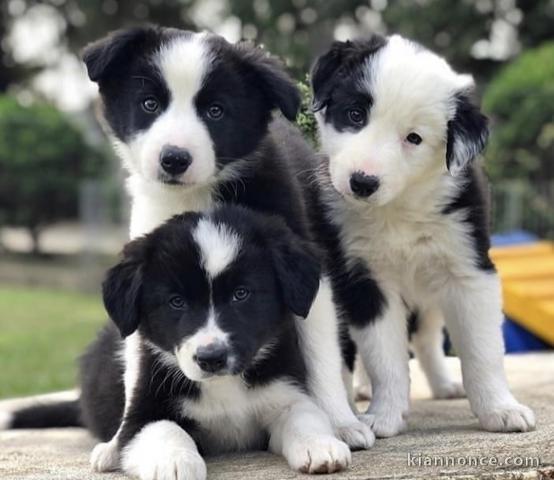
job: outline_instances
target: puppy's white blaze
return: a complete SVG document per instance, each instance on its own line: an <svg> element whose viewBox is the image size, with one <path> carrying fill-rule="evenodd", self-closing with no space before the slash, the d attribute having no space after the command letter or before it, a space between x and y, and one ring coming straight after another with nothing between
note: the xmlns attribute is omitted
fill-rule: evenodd
<svg viewBox="0 0 554 480"><path fill-rule="evenodd" d="M189 104L202 86L203 82L213 63L213 56L206 43L207 33L201 33L183 37L178 37L161 48L158 55L158 63L165 81L171 92L173 102Z"/></svg>
<svg viewBox="0 0 554 480"><path fill-rule="evenodd" d="M215 224L206 218L199 221L197 226L193 233L193 237L200 250L204 269L212 279L223 271L235 260L239 253L241 244L240 237L234 232L226 226L219 224Z"/></svg>

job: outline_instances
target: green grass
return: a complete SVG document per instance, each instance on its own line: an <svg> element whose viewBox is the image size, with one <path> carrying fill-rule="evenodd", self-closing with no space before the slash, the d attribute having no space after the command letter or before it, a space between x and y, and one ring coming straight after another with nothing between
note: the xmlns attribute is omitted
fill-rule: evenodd
<svg viewBox="0 0 554 480"><path fill-rule="evenodd" d="M0 398L40 393L70 388L76 385L77 360L87 344L94 338L95 333L106 318L99 295L90 295L47 290L0 286Z"/></svg>

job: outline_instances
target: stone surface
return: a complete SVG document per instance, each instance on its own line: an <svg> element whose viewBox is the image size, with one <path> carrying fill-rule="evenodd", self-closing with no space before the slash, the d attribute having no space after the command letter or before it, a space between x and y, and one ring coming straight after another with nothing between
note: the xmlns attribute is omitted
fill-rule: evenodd
<svg viewBox="0 0 554 480"><path fill-rule="evenodd" d="M412 363L413 405L407 432L394 438L378 440L372 450L353 453L353 464L347 472L325 476L329 479L460 479L480 478L493 479L554 479L554 354L507 356L506 365L509 379L517 398L534 408L538 421L537 431L520 434L496 434L482 431L470 411L467 400L430 400L428 390L416 363ZM126 478L119 474L93 474L88 466L88 455L95 442L85 431L78 429L0 432L0 480L52 480L56 479L87 480L117 480ZM253 452L208 459L208 478L213 480L234 479L246 480L307 478L290 470L281 458L267 453ZM459 377L459 365L456 359L449 359L454 376ZM9 404L0 402L0 409ZM505 465L506 462L525 464Z"/></svg>

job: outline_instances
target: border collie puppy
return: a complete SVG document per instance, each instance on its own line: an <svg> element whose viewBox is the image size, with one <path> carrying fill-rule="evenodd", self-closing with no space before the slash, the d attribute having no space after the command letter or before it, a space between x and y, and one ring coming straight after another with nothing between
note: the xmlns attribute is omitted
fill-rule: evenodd
<svg viewBox="0 0 554 480"><path fill-rule="evenodd" d="M143 27L116 32L86 48L83 56L90 79L98 84L106 128L129 174L128 188L132 198L130 234L132 238L145 234L174 215L187 211L205 211L220 203L235 203L269 214L282 216L294 233L306 240L310 239L305 202L296 172L313 168L314 155L297 130L283 120L271 120L272 111L278 109L289 121L295 118L300 102L298 90L279 63L259 49L242 43L230 44L217 35L153 27ZM310 390L317 402L329 416L338 435L353 448L369 448L375 440L370 428L358 420L349 405L341 373L341 353L338 338L338 322L329 281L323 275L321 284L308 318L297 325L310 376ZM139 334L127 336L125 388L128 394L135 388L139 339Z"/></svg>
<svg viewBox="0 0 554 480"><path fill-rule="evenodd" d="M325 213L340 235L340 243L330 247L347 252L347 265L335 274L338 302L350 323L350 329L371 380L373 397L368 412L374 416L373 429L378 436L391 436L401 432L409 405L409 384L407 319L410 313L417 312L423 329L439 330L444 320L462 365L464 387L473 411L484 428L491 431L529 431L535 426L533 411L515 400L508 387L503 367L502 304L500 283L489 254L488 211L481 170L474 160L484 148L488 134L486 119L468 97L475 86L471 76L456 73L443 59L419 45L396 35L386 38L374 36L366 40L337 42L316 62L312 76L314 100L322 147L330 161L322 166L320 180L324 190ZM441 362L441 353L427 354L437 350L439 345L414 344L420 361Z"/></svg>
<svg viewBox="0 0 554 480"><path fill-rule="evenodd" d="M94 449L93 462L99 470L112 470L121 467L124 472L144 480L198 480L206 478L206 465L201 455L248 449L266 449L284 456L293 469L306 473L330 473L348 467L351 457L348 445L336 439L327 416L307 393L308 372L300 349L296 327L297 316L305 317L318 290L320 267L311 245L292 232L280 218L262 215L237 206L225 206L206 214L190 213L176 216L147 235L131 242L124 249L123 260L109 271L103 286L104 303L113 323L105 327L83 357L81 364L81 419L94 435L107 442L113 437L124 415L116 449L109 443L100 443ZM124 412L125 395L121 354L125 349L124 339L139 331L134 388Z"/></svg>

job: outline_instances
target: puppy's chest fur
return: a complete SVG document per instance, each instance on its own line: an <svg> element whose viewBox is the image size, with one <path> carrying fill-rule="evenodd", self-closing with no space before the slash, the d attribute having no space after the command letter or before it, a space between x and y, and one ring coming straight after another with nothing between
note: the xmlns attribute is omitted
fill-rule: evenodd
<svg viewBox="0 0 554 480"><path fill-rule="evenodd" d="M414 203L411 207L405 204L401 206L389 205L382 207L362 205L352 205L342 201L335 205L334 221L339 225L341 243L349 262L362 261L370 271L372 276L382 285L394 286L411 305L421 305L423 299L431 297L443 287L454 276L466 275L472 268L473 254L470 235L470 226L464 220L465 211L461 210L447 215L442 212L443 203L434 195L423 203Z"/></svg>
<svg viewBox="0 0 554 480"><path fill-rule="evenodd" d="M287 405L293 403L301 394L295 387L283 380L274 381L267 385L255 387L248 387L240 377L226 377L207 382L201 385L199 398L195 400L188 398L182 399L180 415L195 421L198 425L197 434L197 441L207 453L266 448L267 440L267 427Z"/></svg>

